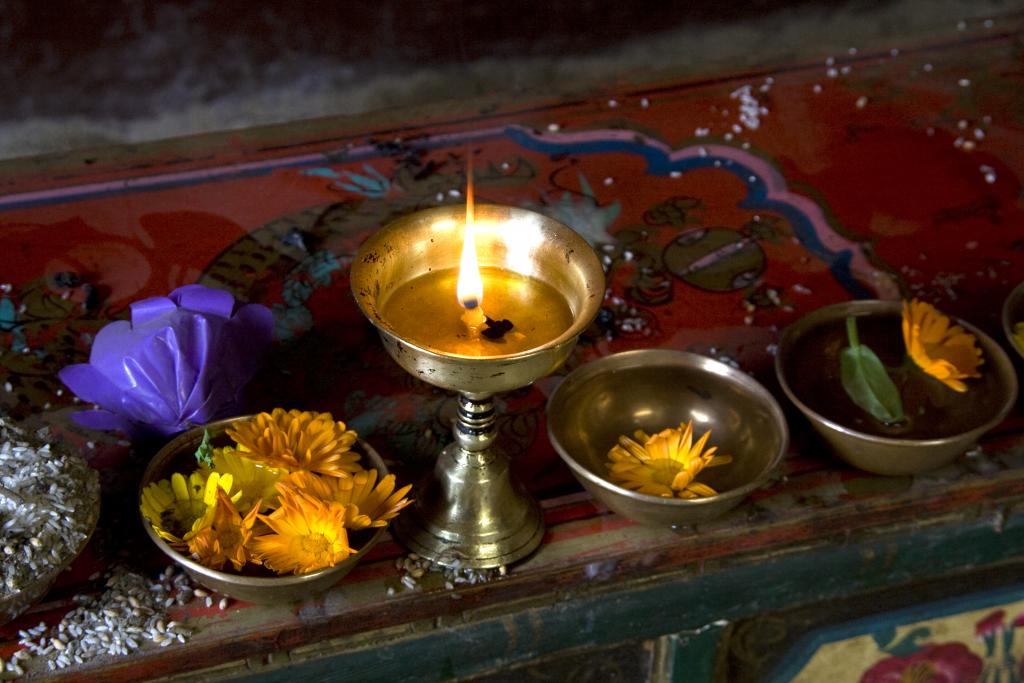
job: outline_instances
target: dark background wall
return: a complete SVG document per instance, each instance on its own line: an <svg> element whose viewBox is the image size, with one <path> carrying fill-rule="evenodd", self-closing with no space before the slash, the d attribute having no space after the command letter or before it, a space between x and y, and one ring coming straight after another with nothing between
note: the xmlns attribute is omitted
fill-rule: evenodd
<svg viewBox="0 0 1024 683"><path fill-rule="evenodd" d="M746 0L661 0L505 0L378 0L370 2L282 2L230 0L64 2L52 0L0 0L0 117L0 152L8 155L118 141L146 139L332 114L348 114L446 99L505 93L511 96L600 88L624 80L633 83L796 58L815 58L850 45L905 39L958 22L1019 13L1024 3L1010 0Z"/></svg>

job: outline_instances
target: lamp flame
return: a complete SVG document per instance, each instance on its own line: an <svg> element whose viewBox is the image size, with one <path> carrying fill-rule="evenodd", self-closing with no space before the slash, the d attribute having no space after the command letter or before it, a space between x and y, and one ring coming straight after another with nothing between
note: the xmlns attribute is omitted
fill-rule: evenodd
<svg viewBox="0 0 1024 683"><path fill-rule="evenodd" d="M470 157L467 169L467 199L463 246L461 254L459 271L456 292L460 305L468 310L477 309L481 306L483 297L483 284L476 252L472 168L472 158Z"/></svg>

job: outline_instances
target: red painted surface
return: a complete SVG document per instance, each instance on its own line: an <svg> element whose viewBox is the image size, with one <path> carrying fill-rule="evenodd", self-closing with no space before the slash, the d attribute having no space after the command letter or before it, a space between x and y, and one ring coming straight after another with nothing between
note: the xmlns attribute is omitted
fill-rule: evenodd
<svg viewBox="0 0 1024 683"><path fill-rule="evenodd" d="M71 396L57 393L56 369L87 356L89 336L132 302L195 281L228 288L242 298L273 306L279 322L279 352L252 386L252 405L330 409L409 472L438 450L454 407L451 398L410 378L388 359L348 293L347 264L365 236L396 215L440 203L461 203L465 149L476 150L479 199L565 214L569 222L611 257L607 325L590 329L568 367L617 350L654 346L728 355L773 387L771 346L784 326L821 305L861 295L918 295L994 334L1005 294L1024 276L1024 217L1019 201L1024 160L1024 123L1011 39L996 36L984 41L851 59L849 74L829 79L820 65L616 94L617 108L605 97L534 108L518 107L373 133L340 129L311 140L298 127L272 144L241 149L221 142L212 158L166 158L149 151L145 167L107 163L97 172L69 169L12 179L0 201L0 277L21 317L0 331L0 383L12 383L0 406L14 415L53 423L101 469L116 528L105 530L158 567L133 515L138 460L109 439L70 427ZM522 476L547 503L548 534L541 552L501 583L465 589L457 602L441 589L384 599L384 588L396 584L397 544L385 543L316 606L294 610L240 605L227 614L190 606L185 615L203 625L188 647L145 651L102 667L106 680L125 680L221 663L353 633L492 605L579 584L583 564L598 559L612 563L614 577L647 575L713 559L722 561L851 532L952 514L1024 494L1024 477L1006 453L1019 442L1021 415L1014 414L987 445L999 475L980 476L966 468L924 481L888 480L853 471L826 454L794 418L794 448L779 477L735 512L690 537L641 528L578 496L579 489L546 440L543 406L555 378L501 399L502 431ZM97 588L86 577L114 559L92 547L42 606L0 631L0 639L68 608L67 592ZM738 122L734 92L746 83L764 111L756 130ZM306 251L282 241L293 227L305 237ZM56 274L74 272L79 283L64 287ZM836 268L847 256L854 263L847 278ZM98 675L90 668L67 679Z"/></svg>

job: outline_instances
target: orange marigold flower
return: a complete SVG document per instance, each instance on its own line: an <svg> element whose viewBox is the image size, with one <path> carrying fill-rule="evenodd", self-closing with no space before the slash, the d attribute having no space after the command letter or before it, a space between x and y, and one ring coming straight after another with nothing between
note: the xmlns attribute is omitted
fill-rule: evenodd
<svg viewBox="0 0 1024 683"><path fill-rule="evenodd" d="M203 520L216 503L217 490L222 489L234 502L240 498L242 492L233 490L233 479L232 474L206 471L199 469L187 476L174 472L170 478L151 483L142 491L140 507L143 515L150 523L155 531L174 548L183 549L191 535L199 528Z"/></svg>
<svg viewBox="0 0 1024 683"><path fill-rule="evenodd" d="M727 464L732 461L731 456L715 455L716 447L705 448L711 433L707 431L697 442L693 443L693 427L692 420L675 429L665 429L651 437L639 430L634 434L640 443L626 436L619 437L619 444L610 449L608 466L611 481L628 489L651 495L666 497L697 498L716 495L716 491L707 485L695 482L695 478L704 467Z"/></svg>
<svg viewBox="0 0 1024 683"><path fill-rule="evenodd" d="M228 429L227 433L248 457L269 467L282 469L288 472L304 471L315 472L334 477L344 477L362 470L358 463L359 455L349 450L357 437L356 432L347 429L344 422L334 420L331 414L275 408L271 413L261 413Z"/></svg>
<svg viewBox="0 0 1024 683"><path fill-rule="evenodd" d="M258 515L259 519L267 525L273 533L252 538L249 545L255 559L279 574L293 573L302 574L333 566L343 561L356 551L349 547L347 532L344 525L346 510L345 506L320 500L304 492L283 487L279 507L268 515Z"/></svg>
<svg viewBox="0 0 1024 683"><path fill-rule="evenodd" d="M976 345L976 338L961 327L951 323L950 318L939 312L930 304L916 300L904 301L902 309L902 331L907 352L911 359L925 372L957 392L965 392L968 388L962 379L980 377L979 366L983 363L982 352Z"/></svg>
<svg viewBox="0 0 1024 683"><path fill-rule="evenodd" d="M252 534L252 530L261 502L257 501L244 519L223 489L217 488L216 503L209 509L188 541L188 547L194 559L204 566L214 569L221 569L226 562L230 562L236 571L240 571L250 558L246 546Z"/></svg>
<svg viewBox="0 0 1024 683"><path fill-rule="evenodd" d="M262 500L263 511L275 505L277 496L276 484L284 475L283 471L268 467L250 458L250 454L231 447L212 448L213 471L232 477L233 485L232 492L236 494L232 499L237 510L249 510L257 500ZM204 465L199 470L204 471L211 469Z"/></svg>
<svg viewBox="0 0 1024 683"><path fill-rule="evenodd" d="M407 485L395 491L396 480L394 475L388 474L377 483L378 472L373 469L358 472L347 478L340 479L336 478L330 479L303 472L292 475L287 483L278 484L281 490L289 488L304 491L319 499L344 505L348 508L346 515L346 527L356 530L371 527L384 527L404 508L413 501L406 497L412 486Z"/></svg>

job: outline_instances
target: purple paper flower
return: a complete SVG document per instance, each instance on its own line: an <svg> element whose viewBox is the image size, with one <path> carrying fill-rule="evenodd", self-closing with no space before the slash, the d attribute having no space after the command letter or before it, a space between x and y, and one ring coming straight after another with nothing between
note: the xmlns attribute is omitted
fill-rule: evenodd
<svg viewBox="0 0 1024 683"><path fill-rule="evenodd" d="M155 297L130 304L131 320L110 322L96 335L88 363L63 367L58 376L80 399L99 405L100 409L76 413L73 417L80 425L102 430L119 429L134 434L156 432L165 436L239 412L242 388L252 378L273 335L274 319L268 308L259 304L239 305L230 293L198 285L186 285L175 290L167 297Z"/></svg>

